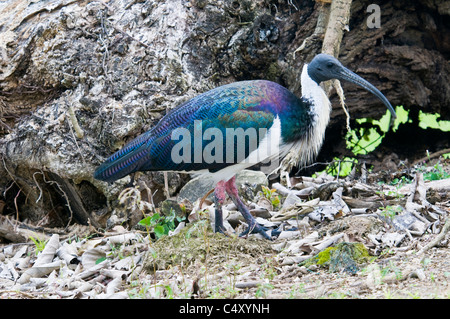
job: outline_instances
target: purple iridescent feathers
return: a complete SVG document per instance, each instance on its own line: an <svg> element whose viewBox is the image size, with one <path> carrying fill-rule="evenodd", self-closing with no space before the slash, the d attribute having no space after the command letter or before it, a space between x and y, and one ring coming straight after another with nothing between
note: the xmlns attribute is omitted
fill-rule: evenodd
<svg viewBox="0 0 450 319"><path fill-rule="evenodd" d="M228 128L264 128L269 129L273 124L275 117L279 117L282 123L281 132L282 142L288 142L301 136L311 120L308 104L298 98L283 87L273 82L261 80L231 83L214 89L197 96L174 109L161 119L157 125L147 132L139 136L110 157L95 171L94 177L100 180L112 182L136 171L197 171L205 169L216 171L233 164L224 161L216 163L198 162L189 162L175 163L171 157L172 148L178 142L172 138L172 133L178 128L185 128L191 132L195 129L194 124L201 120L203 132L209 128L215 128L224 131ZM246 149L246 155L250 153L253 149ZM258 136L258 142L265 137ZM193 148L191 156L195 156ZM206 146L206 141L202 147Z"/></svg>

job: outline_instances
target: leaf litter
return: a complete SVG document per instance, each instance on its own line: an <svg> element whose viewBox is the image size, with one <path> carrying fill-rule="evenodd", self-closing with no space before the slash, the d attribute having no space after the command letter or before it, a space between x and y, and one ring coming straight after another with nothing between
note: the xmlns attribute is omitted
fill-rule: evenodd
<svg viewBox="0 0 450 319"><path fill-rule="evenodd" d="M259 234L241 238L237 236L246 226L233 204L224 205L224 223L228 236L213 233L214 205L207 200L191 203L183 203L187 217L165 236L157 237L151 228L136 227L130 230L118 225L104 233L79 225L71 232L31 232L33 237L45 242L45 248L39 249L38 240L5 244L0 247L0 298L7 298L209 298L437 298L450 297L449 221L449 203L450 179L425 181L423 172L417 171L411 174L392 173L391 181L380 183L376 173L364 179L351 177L339 179L324 174L316 178L306 177L294 177L289 180L290 187L277 183L272 184L270 192L260 192L248 203L258 222L266 227L274 241L264 240ZM30 230L26 233L12 221L3 219L1 226L23 237L30 236ZM397 176L408 176L408 183L393 183L399 180ZM153 204L141 202L148 214ZM270 197L279 195L279 202ZM129 202L135 209L136 203Z"/></svg>

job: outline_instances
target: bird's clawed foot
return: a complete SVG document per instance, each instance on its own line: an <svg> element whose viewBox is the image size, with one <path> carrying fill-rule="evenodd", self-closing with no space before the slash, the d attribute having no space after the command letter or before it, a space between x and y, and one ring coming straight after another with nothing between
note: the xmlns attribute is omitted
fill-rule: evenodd
<svg viewBox="0 0 450 319"><path fill-rule="evenodd" d="M266 228L255 222L254 221L253 225L247 227L243 232L239 234L239 237L246 237L251 233L255 234L257 233L261 234L264 238L268 240L272 240L272 239L267 233L267 228ZM224 225L223 227L223 222L220 226L220 222L218 225L215 225L214 230L215 233L220 233L227 236L230 236L230 233L226 231Z"/></svg>
<svg viewBox="0 0 450 319"><path fill-rule="evenodd" d="M265 239L271 240L271 237L266 233L267 229L257 223L255 219L251 214L247 208L239 197L237 188L235 184L235 177L226 182L222 181L218 182L214 192L215 212L215 232L222 233L226 235L226 231L224 225L223 226L222 208L225 198L225 193L227 193L235 204L243 216L245 220L248 225L247 229L238 236L244 237L252 233L258 233L262 235Z"/></svg>
<svg viewBox="0 0 450 319"><path fill-rule="evenodd" d="M264 238L268 240L272 240L272 239L267 233L267 229L259 224L255 221L253 225L249 225L247 229L242 232L239 236L239 237L243 237L247 236L250 233L257 233L261 234Z"/></svg>
<svg viewBox="0 0 450 319"><path fill-rule="evenodd" d="M223 222L222 225L219 225L215 224L214 231L216 233L220 233L226 235L226 231L223 225Z"/></svg>

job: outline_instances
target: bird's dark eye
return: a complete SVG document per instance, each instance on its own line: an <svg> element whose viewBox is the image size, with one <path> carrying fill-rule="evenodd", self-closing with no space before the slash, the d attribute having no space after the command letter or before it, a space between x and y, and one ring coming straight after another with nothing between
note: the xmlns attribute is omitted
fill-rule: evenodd
<svg viewBox="0 0 450 319"><path fill-rule="evenodd" d="M316 69L319 71L323 71L322 70L320 67Z"/></svg>
<svg viewBox="0 0 450 319"><path fill-rule="evenodd" d="M327 68L331 68L335 65L334 64L333 62L329 62L326 64Z"/></svg>

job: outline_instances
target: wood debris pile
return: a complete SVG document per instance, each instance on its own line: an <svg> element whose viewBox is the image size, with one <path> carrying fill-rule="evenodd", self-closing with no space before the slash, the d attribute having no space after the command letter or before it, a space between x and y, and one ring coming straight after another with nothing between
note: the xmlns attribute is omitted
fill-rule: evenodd
<svg viewBox="0 0 450 319"><path fill-rule="evenodd" d="M289 187L276 183L271 185L272 193L282 198L275 210L273 201L259 192L249 205L258 222L265 226L274 240L270 242L252 234L247 238L239 238L235 236L246 226L233 204L224 205L224 223L229 233L229 237L212 233L214 205L206 200L197 202L187 211L188 217L166 236L156 241L151 229L130 231L118 225L104 234L95 233L82 237L55 233L40 240L37 232L28 230L22 225L14 229L12 221L3 221L0 229L9 229L9 238L0 233L3 238L15 239L13 235L34 237L33 242L6 244L0 249L0 296L18 298L131 298L135 297L156 298L179 297L183 298L214 296L215 288L232 283L233 288L242 293L254 290L259 291L268 285L268 278L299 278L323 266L304 263L340 243L358 243L364 246L370 256L380 256L388 250L392 253L412 251L422 254L432 247L448 247L448 223L450 179L424 182L423 173L417 172L411 182L399 185L387 183L371 185L362 181L346 179L340 180L324 175L316 178L304 177L291 179ZM413 268L404 273L419 279L424 277L422 269ZM370 263L371 275L381 272L376 265ZM191 228L203 225L200 233L194 236ZM38 243L45 243L45 248L39 252ZM275 269L273 276L268 275L269 269ZM288 289L285 282L279 285ZM371 282L368 275L367 286ZM159 258L163 263L155 262Z"/></svg>

